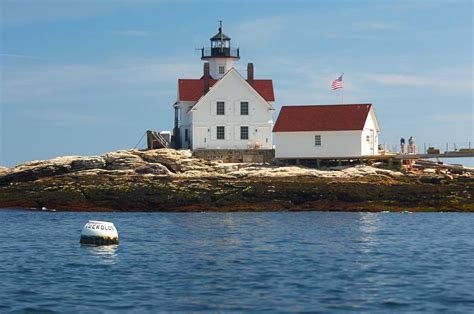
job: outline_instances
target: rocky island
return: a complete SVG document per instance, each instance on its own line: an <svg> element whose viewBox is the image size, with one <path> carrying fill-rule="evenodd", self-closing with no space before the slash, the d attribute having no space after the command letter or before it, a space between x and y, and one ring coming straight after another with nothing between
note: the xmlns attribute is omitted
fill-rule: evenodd
<svg viewBox="0 0 474 314"><path fill-rule="evenodd" d="M0 208L4 207L39 209L44 208L68 211L263 211L459 211L474 212L473 190L474 178L471 174L459 175L438 174L430 172L411 174L363 165L323 170L302 167L248 164L231 164L194 158L190 151L166 149L144 151L138 150L118 151L90 157L71 156L42 161L34 161L21 164L13 168L0 168Z"/></svg>

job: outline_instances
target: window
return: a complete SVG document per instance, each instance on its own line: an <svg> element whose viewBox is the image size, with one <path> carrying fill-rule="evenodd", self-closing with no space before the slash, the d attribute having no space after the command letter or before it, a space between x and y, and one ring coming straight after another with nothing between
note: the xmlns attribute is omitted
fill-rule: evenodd
<svg viewBox="0 0 474 314"><path fill-rule="evenodd" d="M216 113L218 115L225 115L225 103L220 101L217 102Z"/></svg>
<svg viewBox="0 0 474 314"><path fill-rule="evenodd" d="M249 113L249 103L247 102L241 102L240 105L240 114L243 115L248 115Z"/></svg>
<svg viewBox="0 0 474 314"><path fill-rule="evenodd" d="M225 127L223 126L217 126L216 131L216 138L219 140L224 140L225 138Z"/></svg>
<svg viewBox="0 0 474 314"><path fill-rule="evenodd" d="M189 130L187 129L185 129L185 141L188 142L189 140Z"/></svg>
<svg viewBox="0 0 474 314"><path fill-rule="evenodd" d="M321 146L321 135L315 135L315 146Z"/></svg>
<svg viewBox="0 0 474 314"><path fill-rule="evenodd" d="M225 72L225 67L223 66L219 66L218 71L219 69L219 74L224 74Z"/></svg>
<svg viewBox="0 0 474 314"><path fill-rule="evenodd" d="M243 140L248 140L249 138L249 130L248 126L241 126L240 129L240 139Z"/></svg>

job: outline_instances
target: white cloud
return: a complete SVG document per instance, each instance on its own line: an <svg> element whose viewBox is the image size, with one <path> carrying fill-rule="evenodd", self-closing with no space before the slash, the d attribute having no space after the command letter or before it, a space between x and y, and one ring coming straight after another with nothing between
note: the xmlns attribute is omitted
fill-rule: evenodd
<svg viewBox="0 0 474 314"><path fill-rule="evenodd" d="M15 54L10 54L2 53L1 55L0 53L0 57L15 58L32 59L43 59L43 58L36 56L31 55Z"/></svg>
<svg viewBox="0 0 474 314"><path fill-rule="evenodd" d="M430 1L422 0L417 1L412 0L408 1L386 1L374 2L375 5L380 8L389 11L406 11L425 10L438 7L443 5L447 3L447 0L434 0ZM456 1L450 1L455 2Z"/></svg>
<svg viewBox="0 0 474 314"><path fill-rule="evenodd" d="M78 124L81 125L89 125L94 124L103 125L114 122L110 116L102 116L87 114L76 112L69 108L68 109L64 108L52 107L41 107L43 108L30 109L26 109L19 112L24 116L30 118L34 120L39 120L44 121L48 123L52 123L62 125Z"/></svg>
<svg viewBox="0 0 474 314"><path fill-rule="evenodd" d="M291 20L291 16L276 15L278 16L274 16L245 21L238 25L235 29L231 30L234 37L239 39L240 44L251 45L254 47L260 47L269 44L273 44L281 34L287 27Z"/></svg>
<svg viewBox="0 0 474 314"><path fill-rule="evenodd" d="M167 61L147 60L135 60L122 63L111 63L107 65L90 65L76 64L54 65L38 65L29 67L9 68L3 69L3 76L0 87L2 91L2 103L18 103L42 100L42 102L64 102L68 103L82 99L88 99L93 96L98 98L102 96L113 97L117 95L138 95L151 94L157 97L162 91L164 84L176 84L177 78L199 77L200 64L190 63L183 63L171 60Z"/></svg>
<svg viewBox="0 0 474 314"><path fill-rule="evenodd" d="M467 78L462 80L456 78L460 77L455 75L449 77L436 75L436 73L432 73L422 76L409 75L401 74L369 74L363 75L368 79L384 85L395 86L425 86L430 87L451 88L465 90L471 90L473 84L472 79Z"/></svg>
<svg viewBox="0 0 474 314"><path fill-rule="evenodd" d="M336 104L342 102L341 90L332 91L330 87L333 80L339 76L342 72L337 72L331 64L326 64L320 60L311 60L294 57L270 57L258 60L256 69L257 77L273 78L276 100L277 98L277 109L280 105L307 104ZM344 103L361 103L370 102L370 91L364 90L363 85L359 83L359 78L352 75L345 81L344 96Z"/></svg>
<svg viewBox="0 0 474 314"><path fill-rule="evenodd" d="M109 14L121 9L126 9L130 7L136 8L138 6L153 7L161 4L161 0L105 0L101 1L91 0L72 0L68 1L48 0L37 1L29 0L1 0L1 15L2 23L7 24L25 24L49 21L68 20L77 20L89 17L94 17Z"/></svg>
<svg viewBox="0 0 474 314"><path fill-rule="evenodd" d="M115 32L115 34L124 36L137 37L149 37L151 34L149 32L141 30L122 30L124 31L119 31Z"/></svg>
<svg viewBox="0 0 474 314"><path fill-rule="evenodd" d="M400 26L396 24L392 23L382 22L354 22L356 23L352 23L352 29L356 31L367 31L371 30L380 31L392 30L396 30L400 29Z"/></svg>
<svg viewBox="0 0 474 314"><path fill-rule="evenodd" d="M469 122L474 123L474 118L472 112L471 113L463 114L443 114L433 115L428 117L430 120L444 122Z"/></svg>
<svg viewBox="0 0 474 314"><path fill-rule="evenodd" d="M416 85L418 86L431 85L435 82L433 80L411 75L393 74L368 74L365 76L369 79L385 85Z"/></svg>

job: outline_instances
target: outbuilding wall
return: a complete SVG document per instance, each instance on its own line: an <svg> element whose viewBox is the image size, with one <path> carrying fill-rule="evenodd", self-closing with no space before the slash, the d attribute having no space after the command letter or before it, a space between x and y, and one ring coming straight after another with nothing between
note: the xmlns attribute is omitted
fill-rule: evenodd
<svg viewBox="0 0 474 314"><path fill-rule="evenodd" d="M358 157L362 155L361 144L362 131L313 131L309 132L274 132L275 148L275 158L309 158L352 157ZM315 135L321 135L321 146L315 146Z"/></svg>
<svg viewBox="0 0 474 314"><path fill-rule="evenodd" d="M369 113L364 126L361 139L362 155L366 156L373 155L378 155L378 138L379 132L377 131L374 119L374 114L372 109ZM371 144L373 141L373 145Z"/></svg>

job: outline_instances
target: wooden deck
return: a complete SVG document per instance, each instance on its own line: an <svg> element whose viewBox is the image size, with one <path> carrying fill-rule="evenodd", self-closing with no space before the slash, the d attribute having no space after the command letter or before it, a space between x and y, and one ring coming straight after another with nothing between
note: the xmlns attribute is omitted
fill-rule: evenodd
<svg viewBox="0 0 474 314"><path fill-rule="evenodd" d="M474 152L467 152L463 153L455 152L447 152L449 153L431 154L394 154L372 155L357 156L337 157L318 157L286 158L277 158L275 159L296 160L357 160L384 160L393 159L397 160L418 159L423 159L446 158L467 158L474 157Z"/></svg>
<svg viewBox="0 0 474 314"><path fill-rule="evenodd" d="M449 153L431 154L389 154L373 156L363 156L358 158L360 158L369 160L392 159L390 158L403 160L412 159L424 159L447 158L467 158L474 157L474 152L447 152Z"/></svg>
<svg viewBox="0 0 474 314"><path fill-rule="evenodd" d="M421 161L426 159L427 163L429 159L450 158L469 158L474 157L474 152L447 152L449 153L435 154L392 154L374 155L339 157L316 157L308 158L310 157L300 158L274 158L278 161L285 163L300 165L310 165L315 164L318 168L324 164L333 164L342 165L346 163L352 164L355 163L374 162L378 161L387 163L389 168L400 168L408 160L414 161L419 160Z"/></svg>

